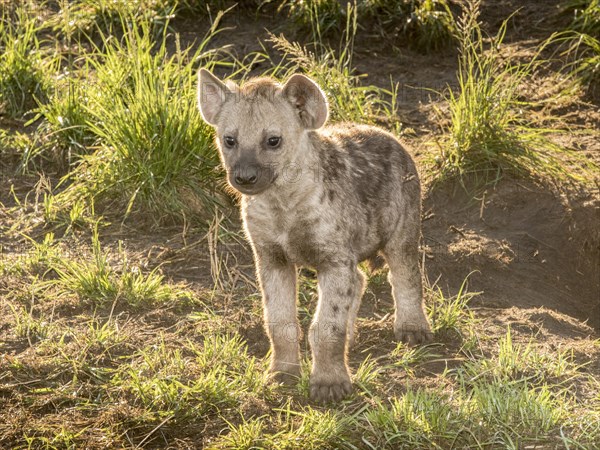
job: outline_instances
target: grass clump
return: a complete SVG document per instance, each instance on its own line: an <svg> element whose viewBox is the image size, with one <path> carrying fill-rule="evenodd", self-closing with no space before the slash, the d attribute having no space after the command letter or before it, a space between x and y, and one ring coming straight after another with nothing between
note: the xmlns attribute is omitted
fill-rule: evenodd
<svg viewBox="0 0 600 450"><path fill-rule="evenodd" d="M121 265L118 270L111 265L105 253L101 248L99 238L95 229L92 238L92 251L91 260L77 260L66 258L62 258L57 261L54 268L59 278L51 283L57 284L62 292L66 294L72 293L77 295L81 300L88 301L97 306L111 305L120 300L132 307L136 308L179 299L190 298L190 294L183 290L170 286L164 282L164 277L156 269L147 274L142 273L140 269L129 265L125 256L121 252Z"/></svg>
<svg viewBox="0 0 600 450"><path fill-rule="evenodd" d="M337 0L289 0L280 4L278 11L286 9L289 18L296 28L311 31L314 42L322 42L323 38L341 31L349 17L356 13L362 27L371 28L375 22L384 36L399 36L401 40L417 50L425 52L436 51L446 47L455 40L456 35L454 18L446 0L405 0L401 1L379 0L360 0L353 2L348 2L348 8L344 9Z"/></svg>
<svg viewBox="0 0 600 450"><path fill-rule="evenodd" d="M571 0L566 2L562 10L573 13L573 19L571 23L570 28L581 33L590 35L595 38L600 38L600 0Z"/></svg>
<svg viewBox="0 0 600 450"><path fill-rule="evenodd" d="M199 346L190 343L185 349L174 348L162 340L141 350L130 363L123 365L110 382L119 389L120 395L130 396L134 404L141 406L152 420L161 420L167 417L179 421L197 419L211 412L215 412L238 405L250 394L254 394L263 389L264 372L255 358L249 355L245 344L238 335L220 336L211 334L204 337L204 342ZM220 358L207 364L201 359L205 348L211 348L224 344ZM234 349L235 353L230 353L226 351ZM189 349L197 355L190 355Z"/></svg>
<svg viewBox="0 0 600 450"><path fill-rule="evenodd" d="M569 33L566 37L562 38L569 43L569 48L563 53L575 55L575 60L567 65L571 72L570 77L575 80L575 85L584 87L591 99L596 99L600 98L600 37L595 37L589 34L581 33L575 33L574 35Z"/></svg>
<svg viewBox="0 0 600 450"><path fill-rule="evenodd" d="M48 100L38 108L38 114L43 120L37 131L38 136L42 136L40 145L32 151L24 154L23 166L28 168L35 157L43 157L59 164L62 169L66 170L76 165L80 160L81 156L92 152L92 148L97 138L88 125L90 118L85 106L89 98L85 92L84 81L70 77L54 89L54 94L49 96ZM53 154L49 157L45 154L49 152Z"/></svg>
<svg viewBox="0 0 600 450"><path fill-rule="evenodd" d="M147 27L132 25L121 41L104 36L104 53L90 58L89 63L96 73L97 82L89 94L84 110L90 131L98 138L99 148L93 153L83 158L83 163L73 173L74 183L66 192L66 198L93 197L106 204L116 200L124 206L126 215L135 210L151 214L155 221L187 215L209 216L218 202L216 186L220 178L217 168L218 160L212 137L212 131L201 119L196 105L194 61L204 60L211 65L210 56L202 52L210 37L204 40L194 54L178 48L173 56L168 56L166 34L156 45Z"/></svg>
<svg viewBox="0 0 600 450"><path fill-rule="evenodd" d="M435 286L431 288L431 299L427 304L427 310L433 331L439 338L457 336L464 338L469 335L471 326L474 319L468 305L472 298L480 294L480 292L468 292L467 288L467 284L469 276L467 276L455 296L449 297L444 296L440 288Z"/></svg>
<svg viewBox="0 0 600 450"><path fill-rule="evenodd" d="M22 6L17 8L11 13L4 9L0 20L0 113L14 119L21 119L23 115L35 107L37 103L45 100L50 86L49 63L45 61L40 41L37 34L41 28L37 23L35 16Z"/></svg>
<svg viewBox="0 0 600 450"><path fill-rule="evenodd" d="M401 1L379 0L363 0L363 14L379 22L382 30L398 30L401 37L410 46L422 52L438 51L448 47L456 41L456 23L453 15L446 0L409 0Z"/></svg>
<svg viewBox="0 0 600 450"><path fill-rule="evenodd" d="M80 0L73 2L62 0L58 2L61 8L54 20L55 29L70 38L93 40L104 35L119 34L125 32L127 24L146 24L156 31L166 28L169 19L173 14L178 3L176 0Z"/></svg>
<svg viewBox="0 0 600 450"><path fill-rule="evenodd" d="M482 379L492 382L514 382L525 378L532 383L541 384L568 380L578 376L580 367L574 363L574 356L572 351L561 349L545 352L537 348L530 342L524 346L513 342L511 329L509 328L505 336L498 341L498 353L493 357L468 361L463 366L460 371L460 376L464 378L463 385L472 384Z"/></svg>
<svg viewBox="0 0 600 450"><path fill-rule="evenodd" d="M357 25L357 15L355 10L348 15L345 29L343 33L338 52L324 44L315 44L314 52L296 42L291 42L283 36L270 35L270 40L275 49L283 53L283 61L279 64L273 64L273 68L267 74L284 79L296 72L301 71L313 79L324 89L329 102L330 120L334 122L349 121L373 123L377 121L387 121L391 128L399 129L399 122L396 116L396 102L395 92L387 90L374 86L361 86L361 77L355 74L352 62ZM349 7L349 12L353 9Z"/></svg>
<svg viewBox="0 0 600 450"><path fill-rule="evenodd" d="M551 393L548 386L533 387L523 380L511 384L495 383L478 383L473 389L471 396L471 404L479 418L482 427L486 432L492 445L500 445L512 448L520 448L529 440L553 441L549 434L560 426L562 420L565 416L566 410L562 401Z"/></svg>
<svg viewBox="0 0 600 450"><path fill-rule="evenodd" d="M459 57L458 92L448 91L448 99L451 120L447 136L441 145L441 154L438 160L438 180L457 176L462 184L467 176L474 178L477 184L496 183L506 172L538 179L569 179L583 182L587 180L587 171L581 166L578 171L565 164L565 160L580 163L581 159L571 152L552 142L548 136L549 130L537 128L525 119L523 112L535 104L520 97L520 88L524 80L531 76L539 64L538 54L525 64L504 61L498 51L505 36L507 21L503 23L489 50L485 51L483 34L478 23L479 0L469 4L460 22L460 41L461 53Z"/></svg>
<svg viewBox="0 0 600 450"><path fill-rule="evenodd" d="M444 448L456 439L456 430L461 427L465 420L460 416L460 412L443 393L423 390L410 390L400 397L392 399L390 404L380 402L374 407L366 411L363 418L367 433L364 437L370 448L390 448L419 449Z"/></svg>

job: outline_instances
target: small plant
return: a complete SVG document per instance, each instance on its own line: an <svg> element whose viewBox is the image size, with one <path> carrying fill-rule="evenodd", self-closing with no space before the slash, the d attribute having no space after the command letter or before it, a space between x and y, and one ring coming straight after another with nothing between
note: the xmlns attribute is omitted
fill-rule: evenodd
<svg viewBox="0 0 600 450"><path fill-rule="evenodd" d="M439 355L432 354L427 347L413 347L407 348L406 344L398 343L394 349L390 353L391 364L390 365L391 368L397 368L401 369L411 378L415 376L415 367L438 356Z"/></svg>
<svg viewBox="0 0 600 450"><path fill-rule="evenodd" d="M500 445L509 445L515 448L520 448L519 441L524 440L521 435L531 433L532 437L544 436L559 425L564 417L566 410L562 401L551 393L546 384L538 388L531 387L526 381L519 381L511 384L495 383L479 383L474 386L471 397L475 411L485 428L496 431L496 443Z"/></svg>
<svg viewBox="0 0 600 450"><path fill-rule="evenodd" d="M520 99L519 87L534 71L539 64L539 52L525 64L504 61L498 52L506 33L507 21L503 23L489 50L484 50L484 38L478 23L479 1L472 1L467 7L460 21L460 49L458 79L458 92L449 91L447 99L449 104L451 122L446 139L441 143L441 154L438 160L438 180L456 176L463 184L467 176L478 185L497 182L506 172L541 179L545 178L574 180L584 182L590 178L585 167L580 166L578 171L565 164L565 160L584 164L577 155L552 142L548 137L548 130L537 128L529 123L524 116L524 111L533 106L533 102Z"/></svg>
<svg viewBox="0 0 600 450"><path fill-rule="evenodd" d="M95 142L97 137L91 130L88 124L90 118L85 108L88 98L86 94L83 80L76 78L69 77L66 81L56 88L54 94L50 96L47 102L41 105L38 110L38 116L45 120L38 129L38 133L43 136L44 143L32 154L27 154L28 159L40 155L50 149L54 154L51 160L58 162L63 169L67 169L79 162L82 156L91 152L90 148ZM24 161L24 165L28 165L28 161Z"/></svg>
<svg viewBox="0 0 600 450"><path fill-rule="evenodd" d="M361 362L361 363L354 375L354 383L366 394L371 397L372 396L372 392L375 387L382 370L379 366L377 360L370 357L370 355Z"/></svg>
<svg viewBox="0 0 600 450"><path fill-rule="evenodd" d="M563 12L569 12L574 16L570 27L571 29L583 34L587 34L596 39L600 38L600 0L568 0L563 7Z"/></svg>
<svg viewBox="0 0 600 450"><path fill-rule="evenodd" d="M221 351L225 359L215 360L206 366L201 359L203 350L192 348L198 354L196 359L184 355L182 349L169 347L162 339L154 345L148 346L140 350L132 362L123 365L110 382L124 394L132 396L134 402L161 420L171 416L179 420L198 418L208 413L237 405L250 392L254 392L257 386L255 381L261 379L255 358L249 355L245 346L236 335L222 338L206 336L205 347L211 347L219 343L225 344L228 349L235 349L238 353L232 354Z"/></svg>
<svg viewBox="0 0 600 450"><path fill-rule="evenodd" d="M328 410L322 411L308 407L297 410L292 409L290 403L279 411L278 423L282 431L267 438L267 448L292 450L298 448L310 450L345 448L346 436L350 430L351 418L336 411Z"/></svg>
<svg viewBox="0 0 600 450"><path fill-rule="evenodd" d="M59 251L55 243L54 233L50 232L44 236L43 242L39 243L27 236L24 236L32 243L33 247L27 256L26 265L31 272L39 274L43 274L50 269L59 257Z"/></svg>
<svg viewBox="0 0 600 450"><path fill-rule="evenodd" d="M122 263L119 271L115 270L110 264L106 255L101 248L97 230L95 228L92 238L92 261L82 261L63 258L58 261L55 268L59 278L51 284L57 284L63 293L74 293L81 299L99 306L111 305L120 300L124 301L128 306L136 307L185 298L190 298L190 294L184 291L164 283L164 278L156 269L147 274L143 274L139 268L130 266L122 253Z"/></svg>
<svg viewBox="0 0 600 450"><path fill-rule="evenodd" d="M386 30L399 31L400 36L410 46L422 52L438 51L449 46L456 41L457 34L455 20L446 0L409 0L401 1L379 0L364 0L361 4L361 14L372 20L377 21L385 34Z"/></svg>
<svg viewBox="0 0 600 450"><path fill-rule="evenodd" d="M581 33L569 34L561 38L569 43L569 47L563 54L568 54L575 55L575 60L567 65L571 72L571 77L574 77L576 84L584 87L592 98L600 98L600 38L596 38L591 35Z"/></svg>
<svg viewBox="0 0 600 450"><path fill-rule="evenodd" d="M424 390L410 390L403 395L392 400L390 405L380 402L374 407L366 411L364 415L366 434L362 439L368 443L370 448L397 448L414 449L449 448L450 442L456 442L459 437L456 432L465 422L465 418L461 417L460 411L440 392L431 392Z"/></svg>
<svg viewBox="0 0 600 450"><path fill-rule="evenodd" d="M148 27L134 25L130 27L122 40L116 40L104 35L104 54L90 58L89 62L97 76L97 83L85 105L84 111L90 131L98 138L99 148L92 154L85 156L73 175L75 182L63 195L72 199L94 197L106 204L116 201L124 204L126 215L134 210L150 213L157 222L164 218L175 218L185 215L210 216L219 201L216 185L219 179L218 160L212 140L212 132L201 119L195 103L195 72L193 61L204 60L211 64L211 53L204 50L210 38L205 39L194 54L178 48L173 56L168 56L166 34L156 45Z"/></svg>
<svg viewBox="0 0 600 450"><path fill-rule="evenodd" d="M296 28L311 31L313 42L322 44L324 38L342 30L346 21L355 13L359 18L361 26L372 28L372 23L376 22L384 35L394 34L398 35L411 46L421 51L436 51L447 46L455 41L456 33L454 19L446 0L407 0L401 1L379 0L359 0L352 2L347 2L347 9L343 7L338 0L288 0L280 4L278 11L286 10L289 18Z"/></svg>
<svg viewBox="0 0 600 450"><path fill-rule="evenodd" d="M228 433L220 438L211 448L213 449L242 450L249 450L261 448L265 448L266 441L264 430L264 423L262 419L254 419L249 421L245 421L239 425L229 424L229 429Z"/></svg>
<svg viewBox="0 0 600 450"><path fill-rule="evenodd" d="M531 341L525 346L513 343L511 328L508 328L506 335L498 343L498 353L494 357L482 359L476 359L466 362L459 371L459 375L464 385L471 385L477 382L485 381L499 383L509 383L526 378L530 383L540 384L565 380L571 380L578 376L578 372L581 367L575 364L573 352L562 349L549 350L545 352L533 346Z"/></svg>
<svg viewBox="0 0 600 450"><path fill-rule="evenodd" d="M345 20L346 12L340 4L338 0L290 0L280 3L278 10L280 12L287 8L287 13L290 20L297 28L312 31L313 38L320 38L340 29Z"/></svg>
<svg viewBox="0 0 600 450"><path fill-rule="evenodd" d="M279 64L273 64L273 68L267 74L283 79L300 70L315 81L325 90L329 102L330 120L335 121L351 121L373 123L379 120L387 120L393 128L398 121L395 115L395 90L389 91L373 86L362 86L360 81L361 77L354 74L354 68L352 62L357 24L357 11L349 6L347 20L340 44L338 53L324 44L316 44L314 53L297 43L288 41L284 36L271 35L269 41L274 44L275 49L283 53L283 62ZM392 97L389 101L385 97Z"/></svg>
<svg viewBox="0 0 600 450"><path fill-rule="evenodd" d="M54 29L66 35L69 40L73 37L79 41L82 37L93 42L97 37L124 33L127 28L127 24L146 24L151 27L153 31L159 32L167 27L169 19L174 13L178 4L178 0L82 0L72 2L65 0L59 0L60 10L54 19Z"/></svg>
<svg viewBox="0 0 600 450"><path fill-rule="evenodd" d="M436 287L431 289L432 296L432 300L427 304L428 314L432 327L432 331L438 336L453 333L458 335L464 338L468 331L468 326L472 322L473 318L472 314L468 308L468 304L472 298L480 294L480 292L468 292L467 287L467 283L469 276L467 276L463 282L458 292L455 296L449 298L445 297L440 288Z"/></svg>
<svg viewBox="0 0 600 450"><path fill-rule="evenodd" d="M36 341L42 340L47 338L51 329L51 324L42 318L36 318L33 314L33 307L29 312L21 307L16 307L9 305L14 318L14 332L18 337L27 338L31 344Z"/></svg>
<svg viewBox="0 0 600 450"><path fill-rule="evenodd" d="M21 119L23 115L35 107L37 103L45 101L50 84L48 63L45 61L37 34L40 30L40 26L36 22L36 18L22 5L14 10L14 17L4 9L0 21L0 113L15 119Z"/></svg>

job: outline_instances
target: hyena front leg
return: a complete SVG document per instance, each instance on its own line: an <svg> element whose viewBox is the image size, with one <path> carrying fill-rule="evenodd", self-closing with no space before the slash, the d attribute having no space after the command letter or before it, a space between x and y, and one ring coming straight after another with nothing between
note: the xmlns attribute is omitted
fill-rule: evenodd
<svg viewBox="0 0 600 450"><path fill-rule="evenodd" d="M350 393L352 389L349 371L346 360L348 329L351 310L361 292L362 279L357 271L355 263L344 266L338 266L321 269L318 274L318 291L319 297L318 304L314 319L309 331L309 338L313 359L312 370L310 380L310 398L319 402L338 401Z"/></svg>
<svg viewBox="0 0 600 450"><path fill-rule="evenodd" d="M389 267L388 279L392 287L392 292L395 303L395 317L394 330L396 339L411 345L429 342L434 338L424 310L423 298L422 277L419 265L419 256L418 249L419 231L409 232L402 230L397 230L392 238L387 244L383 252Z"/></svg>
<svg viewBox="0 0 600 450"><path fill-rule="evenodd" d="M296 304L297 275L295 266L289 263L283 258L276 258L271 252L257 250L256 255L256 260L263 299L265 327L271 343L271 356L270 373L272 378L277 381L292 383L296 381L300 375L300 362L299 353L300 329L298 322Z"/></svg>
<svg viewBox="0 0 600 450"><path fill-rule="evenodd" d="M358 312L360 308L362 297L364 293L366 286L366 275L357 268L355 268L357 274L355 286L353 293L355 294L352 304L349 311L348 320L348 327L347 331L348 339L348 348L353 347L355 340L355 336L356 332L355 327L355 323Z"/></svg>

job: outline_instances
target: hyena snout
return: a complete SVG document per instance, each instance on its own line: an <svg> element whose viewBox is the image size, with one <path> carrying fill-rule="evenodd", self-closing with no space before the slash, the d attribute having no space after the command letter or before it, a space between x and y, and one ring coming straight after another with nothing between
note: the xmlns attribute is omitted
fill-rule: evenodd
<svg viewBox="0 0 600 450"><path fill-rule="evenodd" d="M272 184L276 177L270 167L262 165L255 161L240 161L232 167L229 176L229 182L235 189L245 194L250 195L258 194L266 189Z"/></svg>
<svg viewBox="0 0 600 450"><path fill-rule="evenodd" d="M235 175L234 179L236 184L240 186L251 186L257 183L259 170L256 166L251 166L249 167L239 168L235 171Z"/></svg>

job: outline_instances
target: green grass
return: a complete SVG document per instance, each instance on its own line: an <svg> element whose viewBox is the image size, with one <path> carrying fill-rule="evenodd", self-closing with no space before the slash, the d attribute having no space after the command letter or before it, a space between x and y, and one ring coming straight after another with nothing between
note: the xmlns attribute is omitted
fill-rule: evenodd
<svg viewBox="0 0 600 450"><path fill-rule="evenodd" d="M463 184L466 179L474 180L476 185L484 185L497 182L504 174L509 173L541 180L553 179L589 182L595 167L573 152L555 143L550 139L549 134L558 130L541 128L528 119L526 112L534 107L535 103L522 97L521 88L540 66L540 50L526 63L506 61L499 52L506 33L508 21L504 21L499 31L492 39L492 45L486 50L484 35L478 23L479 1L474 1L466 8L460 22L460 49L457 92L449 88L447 95L450 122L447 133L440 144L441 153L436 159L437 168L436 179L458 178Z"/></svg>
<svg viewBox="0 0 600 450"><path fill-rule="evenodd" d="M565 2L562 8L563 12L567 12L572 14L573 19L571 23L570 28L578 32L589 35L597 39L600 38L600 2L597 0L570 0Z"/></svg>
<svg viewBox="0 0 600 450"><path fill-rule="evenodd" d="M136 0L132 1L120 0L79 0L75 2L69 2L65 0L59 0L60 11L54 18L53 24L56 30L65 35L69 40L93 42L101 36L109 34L120 34L127 30L126 24L146 24L158 33L167 27L169 19L175 12L178 2L173 0Z"/></svg>
<svg viewBox="0 0 600 450"><path fill-rule="evenodd" d="M11 385L15 396L9 401L20 411L47 409L38 419L34 417L0 438L14 446L31 445L40 448L123 446L201 445L216 449L352 449L356 448L421 449L460 447L489 449L568 445L572 448L589 448L600 435L597 383L591 364L575 362L576 352L597 352L598 344L586 339L571 340L555 349L537 338L510 330L502 337L468 311L466 285L428 311L438 337L441 329L450 342L461 341L454 331L471 334L481 346L469 352L451 350L445 346L409 348L401 344L374 358L369 347L353 349L355 393L339 405L324 408L313 405L307 398L309 362L304 363L302 377L297 386L287 387L266 383L268 356L250 348L259 342L244 337L253 326L231 320L231 313L222 302L231 292L204 293L212 309L196 299L194 310L173 309L174 288L157 275L136 273L121 249L101 248L95 231L88 252L81 248L81 257L61 252L62 247L80 241L75 234L59 238L50 235L32 247L21 273L34 277L41 268L47 283L4 297L0 304L10 322L6 343L23 342L28 352L6 356L3 382ZM260 327L260 314L251 313L255 305L239 303L248 319ZM126 281L132 272L143 288L138 289ZM73 423L64 419L66 409L78 419ZM311 297L311 283L305 280L305 295ZM432 369L432 364L445 363L445 368ZM157 292L166 293L161 302Z"/></svg>
<svg viewBox="0 0 600 450"><path fill-rule="evenodd" d="M427 309L433 332L439 338L447 337L450 335L458 335L465 340L469 335L469 331L472 327L473 316L468 307L468 304L472 298L482 293L480 292L468 292L467 285L469 274L462 283L456 295L451 297L446 297L439 287L434 286L429 289L430 299L427 303Z"/></svg>
<svg viewBox="0 0 600 450"><path fill-rule="evenodd" d="M261 305L247 245L240 242L242 231L229 229L228 210L215 211L221 181L211 130L200 121L195 102L195 73L202 65L235 78L264 72L283 80L294 71L303 71L323 85L330 100L333 123L349 120L380 124L399 132L397 85L389 89L368 85L353 67L360 26L377 25L376 33L395 43L395 25L401 41L425 51L453 41L454 29L445 2L359 1L357 10L326 9L315 2L294 3L300 16L307 7L313 44L273 35L262 51L241 59L211 50L217 24L191 47L181 46L166 15L202 14L207 3L187 1L94 2L83 0L46 4L35 18L24 9L1 24L0 85L3 104L1 123L0 163L5 191L0 208L0 448L88 448L345 449L548 448L593 449L600 440L600 374L596 365L600 342L591 338L554 335L544 328L532 335L528 327L503 327L513 320L472 307L466 280L455 293L426 287L427 313L435 334L435 344L411 348L392 341L389 298L369 303L379 290L369 288L357 325L360 335L349 355L356 391L339 405L317 406L308 399L310 363L304 352L301 378L295 386L267 384L268 346L263 330ZM463 32L459 93L450 94L449 105L453 119L440 161L443 176L477 173L492 181L507 171L563 177L547 168L558 162L540 136L547 134L526 118L533 104L523 100L519 85L532 74L538 63L521 65L490 49L477 25ZM300 276L299 317L306 330L317 302L316 277ZM97 211L116 223L136 211L151 219L100 227ZM169 219L178 226L144 233L137 226ZM579 55L592 56L595 44L581 41ZM216 10L230 3L209 1L213 17ZM370 278L371 288L384 280L384 272ZM338 47L329 45L336 32L343 33ZM54 30L39 29L41 16ZM20 158L23 175L13 177ZM501 47L504 27L494 41ZM198 226L206 218L208 231Z"/></svg>
<svg viewBox="0 0 600 450"><path fill-rule="evenodd" d="M343 30L346 22L353 14L357 15L361 27L372 30L375 23L380 33L388 39L401 42L423 52L438 51L447 47L455 41L456 33L454 19L446 0L416 0L400 1L378 0L360 0L356 2L348 2L346 11L338 0L288 0L279 4L278 12L286 11L289 19L297 29L310 31L314 42L322 43L324 38L330 37Z"/></svg>
<svg viewBox="0 0 600 450"><path fill-rule="evenodd" d="M41 43L38 34L42 27L33 13L29 11L23 5L12 11L3 8L0 20L0 112L14 119L22 119L25 114L37 106L37 102L45 102L52 81L49 75L52 71L53 60L45 58Z"/></svg>
<svg viewBox="0 0 600 450"><path fill-rule="evenodd" d="M272 64L273 68L268 70L267 74L283 79L298 71L302 71L317 82L324 89L329 102L330 118L331 122L354 121L371 123L380 122L386 122L390 128L400 131L400 124L396 114L396 97L393 85L391 90L387 90L371 85L364 86L361 82L361 76L356 75L352 61L357 27L357 11L350 8L344 30L337 51L324 43L316 44L313 51L297 42L291 42L282 35L278 36L271 34L269 40L273 45L284 57L279 63L275 63L274 59L268 59Z"/></svg>
<svg viewBox="0 0 600 450"><path fill-rule="evenodd" d="M23 167L29 167L36 162L36 158L44 158L59 164L64 172L76 165L80 160L82 156L93 152L93 146L98 138L89 127L90 116L87 111L85 105L89 101L88 90L85 79L80 79L68 77L56 87L45 103L38 107L38 115L43 121L37 131L41 142L32 152L24 153L23 162Z"/></svg>
<svg viewBox="0 0 600 450"><path fill-rule="evenodd" d="M73 183L63 195L74 199L92 197L104 205L115 201L121 204L127 214L141 210L152 215L156 222L186 216L210 218L218 201L217 185L219 181L218 158L213 144L212 130L200 118L195 99L195 61L201 61L211 68L213 53L205 51L210 35L193 52L178 49L173 55L167 55L167 36L163 35L156 44L147 26L132 25L121 40L103 36L104 52L88 56L89 65L95 74L96 81L86 93L88 100L82 105L88 131L97 137L98 149L82 158L82 163L65 180Z"/></svg>
<svg viewBox="0 0 600 450"><path fill-rule="evenodd" d="M464 380L464 384L473 384L483 380L500 383L508 383L524 379L530 382L539 384L564 381L577 376L583 368L583 366L575 364L573 352L566 349L557 349L553 352L548 352L533 345L533 339L524 346L513 342L511 329L509 328L505 336L499 340L497 354L489 358L472 360L464 364L460 373Z"/></svg>
<svg viewBox="0 0 600 450"><path fill-rule="evenodd" d="M596 38L589 34L575 32L575 33L568 32L565 34L559 34L555 39L564 43L569 47L563 52L563 56L572 55L573 59L567 66L569 78L573 80L574 84L583 88L587 93L591 99L597 99L600 95L600 38Z"/></svg>
<svg viewBox="0 0 600 450"><path fill-rule="evenodd" d="M118 268L113 267L107 258L106 254L101 247L96 229L92 236L92 251L91 258L86 260L59 258L52 267L58 275L58 279L50 284L57 284L62 294L76 294L81 300L100 306L115 305L119 300L127 305L134 308L174 301L190 300L192 295L184 290L173 287L163 283L165 277L156 269L144 274L139 267L130 265L124 255L120 255L121 260Z"/></svg>

